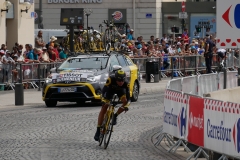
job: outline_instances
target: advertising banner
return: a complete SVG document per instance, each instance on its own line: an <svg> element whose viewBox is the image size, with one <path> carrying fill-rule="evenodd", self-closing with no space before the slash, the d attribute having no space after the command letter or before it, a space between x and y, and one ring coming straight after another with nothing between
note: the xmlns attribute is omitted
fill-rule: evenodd
<svg viewBox="0 0 240 160"><path fill-rule="evenodd" d="M200 146L204 147L204 117L204 99L203 99L199 97L189 96L189 100L188 115L188 131L187 140L191 143Z"/></svg>
<svg viewBox="0 0 240 160"><path fill-rule="evenodd" d="M205 99L204 110L204 129L205 127L204 136L205 136L204 143L205 147L217 152L223 153L224 154L234 156L240 158L240 111L240 105L235 103L225 102L214 100Z"/></svg>
<svg viewBox="0 0 240 160"><path fill-rule="evenodd" d="M212 35L215 36L216 34L216 16L214 15L208 14L210 15L196 14L192 14L190 18L190 30L189 37L190 35L191 39L193 38L204 38L206 34ZM201 28L201 31L197 31L197 27Z"/></svg>
<svg viewBox="0 0 240 160"><path fill-rule="evenodd" d="M163 131L166 133L168 133L178 138L182 138L185 139L186 133L186 99L182 93L180 92L168 90L165 91L164 106L164 110L163 121L164 119L163 127Z"/></svg>

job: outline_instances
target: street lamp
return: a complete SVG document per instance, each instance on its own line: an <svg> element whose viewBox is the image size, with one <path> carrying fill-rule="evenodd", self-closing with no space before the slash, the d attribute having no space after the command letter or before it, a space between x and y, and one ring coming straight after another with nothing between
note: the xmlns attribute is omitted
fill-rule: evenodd
<svg viewBox="0 0 240 160"><path fill-rule="evenodd" d="M24 12L28 13L28 11L31 7L31 4L28 2L24 2L23 4L23 8L25 9L21 9L21 13Z"/></svg>
<svg viewBox="0 0 240 160"><path fill-rule="evenodd" d="M89 39L88 26L88 17L91 15L92 11L91 9L84 9L84 11L83 9L84 13L87 17L87 41L88 49L90 49L89 43Z"/></svg>
<svg viewBox="0 0 240 160"><path fill-rule="evenodd" d="M6 0L3 4L3 9L2 7L1 12L5 12L3 11L8 12L8 10L12 7L12 3L10 1Z"/></svg>

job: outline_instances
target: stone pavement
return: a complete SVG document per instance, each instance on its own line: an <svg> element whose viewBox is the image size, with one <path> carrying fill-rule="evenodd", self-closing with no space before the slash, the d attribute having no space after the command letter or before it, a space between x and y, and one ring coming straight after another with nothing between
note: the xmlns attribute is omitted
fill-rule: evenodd
<svg viewBox="0 0 240 160"><path fill-rule="evenodd" d="M153 160L157 159L162 160L185 160L190 154L184 152L182 148L178 149L176 153L168 153L169 146L166 145L164 140L158 147L153 144L157 141L156 137L162 125L164 90L169 80L164 80L157 83L148 83L142 82L141 87L140 96L138 102L132 103L130 111L126 114L121 115L118 119L118 125L114 129L109 148L105 150L98 146L97 142L93 141L93 136L95 132L96 122L97 116L99 112L99 107L93 106L89 104L85 107L81 107L67 103L60 103L57 107L47 108L41 98L41 91L33 90L24 90L25 102L25 106L14 106L14 91L8 91L0 92L0 154L3 159L19 159L27 160L38 159L45 160L92 159L119 159L144 160L146 159Z"/></svg>

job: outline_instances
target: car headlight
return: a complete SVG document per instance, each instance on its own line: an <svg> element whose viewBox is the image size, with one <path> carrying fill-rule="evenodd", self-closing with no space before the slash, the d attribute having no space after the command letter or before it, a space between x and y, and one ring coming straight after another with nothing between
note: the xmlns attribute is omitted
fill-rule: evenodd
<svg viewBox="0 0 240 160"><path fill-rule="evenodd" d="M88 76L87 81L91 82L95 82L96 81L95 77L89 77Z"/></svg>
<svg viewBox="0 0 240 160"><path fill-rule="evenodd" d="M99 76L95 76L89 77L88 76L87 81L92 82L99 82L100 80L101 75L97 75Z"/></svg>

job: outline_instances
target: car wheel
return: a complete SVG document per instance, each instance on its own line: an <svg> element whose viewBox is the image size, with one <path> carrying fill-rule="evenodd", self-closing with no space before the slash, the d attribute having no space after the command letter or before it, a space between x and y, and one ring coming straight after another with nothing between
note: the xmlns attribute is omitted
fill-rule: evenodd
<svg viewBox="0 0 240 160"><path fill-rule="evenodd" d="M132 102L136 102L138 100L139 90L138 84L135 82L133 88L131 100Z"/></svg>
<svg viewBox="0 0 240 160"><path fill-rule="evenodd" d="M48 107L55 107L57 105L57 101L51 100L47 100L49 101L45 101L45 105Z"/></svg>

